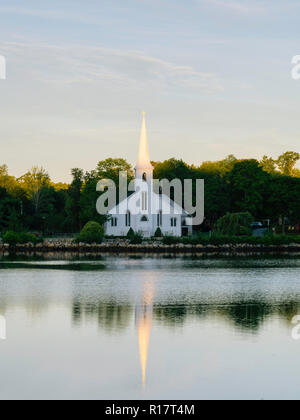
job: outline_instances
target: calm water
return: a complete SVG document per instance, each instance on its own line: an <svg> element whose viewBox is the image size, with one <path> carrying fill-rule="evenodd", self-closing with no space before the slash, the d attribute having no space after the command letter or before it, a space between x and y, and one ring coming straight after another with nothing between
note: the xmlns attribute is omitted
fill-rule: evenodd
<svg viewBox="0 0 300 420"><path fill-rule="evenodd" d="M99 260L45 261L14 261L0 260L0 314L6 318L7 340L0 340L0 399L62 398L105 399L155 399L300 398L300 341L293 340L291 318L300 312L300 259L205 260L182 258L120 258L108 257Z"/></svg>

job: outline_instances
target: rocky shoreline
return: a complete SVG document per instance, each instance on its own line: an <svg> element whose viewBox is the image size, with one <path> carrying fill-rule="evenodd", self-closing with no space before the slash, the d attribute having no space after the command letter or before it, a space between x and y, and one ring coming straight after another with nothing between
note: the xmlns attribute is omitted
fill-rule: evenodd
<svg viewBox="0 0 300 420"><path fill-rule="evenodd" d="M175 244L171 245L166 245L159 241L147 242L140 244L131 244L126 240L107 240L101 244L95 244L75 243L70 239L61 239L57 240L46 240L42 243L34 244L30 243L24 244L18 244L13 247L6 244L0 244L0 253L16 253L14 252L35 253L64 252L81 253L111 253L115 254L124 253L149 253L153 254L158 253L178 253L182 254L186 253L193 254L217 254L228 253L232 254L249 253L263 253L267 254L286 253L300 254L300 244L293 243L286 245L238 244L206 245Z"/></svg>

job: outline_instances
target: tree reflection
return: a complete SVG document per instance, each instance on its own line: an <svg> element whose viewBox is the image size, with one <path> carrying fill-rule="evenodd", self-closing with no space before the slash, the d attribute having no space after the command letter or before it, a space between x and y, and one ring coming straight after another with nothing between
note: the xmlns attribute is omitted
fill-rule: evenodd
<svg viewBox="0 0 300 420"><path fill-rule="evenodd" d="M209 304L209 303L194 305L185 304L180 302L170 305L156 303L152 307L152 302L147 298L149 291L145 291L145 295L141 297L141 301L135 306L135 312L136 326L143 321L145 325L150 323L150 317L155 323L174 328L179 327L189 322L193 319L198 320L214 317L222 318L233 325L236 329L257 333L265 322L273 317L277 317L285 321L289 324L294 315L300 313L300 301L285 301L273 303L261 300L257 301L252 301L228 302L220 304L216 303ZM108 333L117 331L121 331L129 326L134 315L134 308L132 305L119 303L113 299L109 301L88 302L84 302L80 299L74 298L72 306L72 317L74 325L79 325L85 320L96 320L100 328L103 328Z"/></svg>
<svg viewBox="0 0 300 420"><path fill-rule="evenodd" d="M84 301L78 298L74 298L72 305L72 318L74 326L79 326L85 321L96 319L99 327L104 329L108 333L117 331L121 331L128 327L132 317L133 309L131 305L120 304L114 300L101 302L102 301L94 302Z"/></svg>
<svg viewBox="0 0 300 420"><path fill-rule="evenodd" d="M169 326L173 326L182 325L187 322L192 318L197 319L202 319L216 316L221 317L234 325L237 329L247 331L254 333L258 332L260 328L266 320L276 316L287 321L289 324L294 315L300 313L300 302L291 301L272 304L266 301L248 302L241 301L233 303L229 302L225 304L219 305L215 303L211 304L187 305L182 304L169 306L154 306L153 314L156 321Z"/></svg>

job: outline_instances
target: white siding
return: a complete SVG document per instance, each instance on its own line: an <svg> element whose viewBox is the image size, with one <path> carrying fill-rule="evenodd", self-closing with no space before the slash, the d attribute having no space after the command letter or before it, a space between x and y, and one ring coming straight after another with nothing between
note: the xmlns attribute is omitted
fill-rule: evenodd
<svg viewBox="0 0 300 420"><path fill-rule="evenodd" d="M148 203L147 210L141 210L138 215L131 211L131 227L136 232L141 232L146 237L153 236L158 226L157 221L157 216L161 208L160 201L164 201L168 199L164 196L160 197L159 195L153 193L148 199ZM112 236L126 236L130 228L129 226L126 226L126 210L131 208L131 203L138 200L140 197L140 206L145 209L145 198L143 198L143 191L138 192L133 194L126 200L119 204L116 208L111 210L110 214L118 219L117 226L112 226L111 221L106 224L106 234ZM181 236L182 232L182 218L185 214L184 210L175 204L174 205L176 211L182 214L162 214L161 219L161 226L159 226L164 235ZM171 218L176 218L177 220L176 226L171 226ZM145 221L141 220L144 214L149 219ZM119 212L123 214L114 214Z"/></svg>

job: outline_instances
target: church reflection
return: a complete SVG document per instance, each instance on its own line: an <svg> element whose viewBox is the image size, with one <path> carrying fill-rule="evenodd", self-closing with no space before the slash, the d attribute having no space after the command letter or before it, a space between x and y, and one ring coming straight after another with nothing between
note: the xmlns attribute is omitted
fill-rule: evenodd
<svg viewBox="0 0 300 420"><path fill-rule="evenodd" d="M135 311L135 319L138 336L139 349L141 369L142 371L142 383L144 388L146 381L146 371L148 355L149 342L152 325L153 309L153 301L155 289L155 284L154 279L148 274L147 279L143 283L142 289L143 287L142 295L140 301L136 306Z"/></svg>

